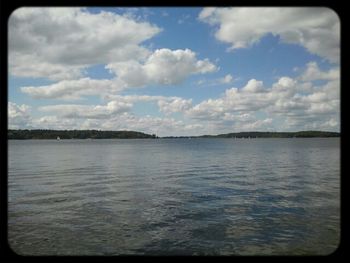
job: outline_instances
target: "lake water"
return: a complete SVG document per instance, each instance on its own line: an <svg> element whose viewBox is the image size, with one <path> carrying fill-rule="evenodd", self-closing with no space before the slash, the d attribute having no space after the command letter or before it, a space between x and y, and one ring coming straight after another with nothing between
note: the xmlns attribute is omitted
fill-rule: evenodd
<svg viewBox="0 0 350 263"><path fill-rule="evenodd" d="M337 248L340 237L340 138L296 138L292 139L148 139L110 140L10 140L8 147L8 240L11 247L16 253L23 255L269 255L325 255L331 253Z"/></svg>

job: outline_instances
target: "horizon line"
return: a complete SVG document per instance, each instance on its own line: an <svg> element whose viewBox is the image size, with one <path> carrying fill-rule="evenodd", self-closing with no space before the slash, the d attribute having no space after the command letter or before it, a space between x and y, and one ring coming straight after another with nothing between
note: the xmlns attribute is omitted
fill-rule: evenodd
<svg viewBox="0 0 350 263"><path fill-rule="evenodd" d="M339 131L315 130L310 130L288 131L247 131L231 132L215 134L211 134L191 135L176 135L158 136L157 134L153 133L148 133L139 131L131 130L108 130L86 129L43 129L39 128L31 129L9 129L9 128L6 130L25 131L32 131L36 130L51 131L88 131L109 132L133 132L142 133L148 135L155 135L159 138L170 137L194 137L211 136L215 136L231 134L250 133L290 133L311 132L315 132L334 133L338 133L340 136L341 132Z"/></svg>

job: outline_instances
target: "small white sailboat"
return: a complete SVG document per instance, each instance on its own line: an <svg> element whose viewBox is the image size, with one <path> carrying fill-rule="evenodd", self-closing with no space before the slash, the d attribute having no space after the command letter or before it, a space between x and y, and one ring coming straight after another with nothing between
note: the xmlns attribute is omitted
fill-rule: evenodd
<svg viewBox="0 0 350 263"><path fill-rule="evenodd" d="M57 140L61 140L59 136L57 136Z"/></svg>

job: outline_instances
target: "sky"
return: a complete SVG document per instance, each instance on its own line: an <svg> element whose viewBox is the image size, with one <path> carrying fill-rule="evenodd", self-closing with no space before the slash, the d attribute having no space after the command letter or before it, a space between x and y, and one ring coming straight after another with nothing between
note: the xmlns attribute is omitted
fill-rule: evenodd
<svg viewBox="0 0 350 263"><path fill-rule="evenodd" d="M216 134L246 131L292 131L311 130L340 131L340 20L332 9L316 7L198 7L184 8L178 7L84 8L24 7L15 10L8 20L8 80L8 128L13 129L60 129L133 130L161 136L174 136Z"/></svg>

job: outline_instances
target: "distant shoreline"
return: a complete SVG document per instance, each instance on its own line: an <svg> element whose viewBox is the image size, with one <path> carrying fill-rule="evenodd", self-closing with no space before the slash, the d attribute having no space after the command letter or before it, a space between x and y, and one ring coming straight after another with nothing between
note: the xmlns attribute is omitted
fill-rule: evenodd
<svg viewBox="0 0 350 263"><path fill-rule="evenodd" d="M20 140L33 139L85 139L157 139L196 138L233 138L239 139L244 138L248 139L259 138L321 138L340 137L340 132L316 131L281 132L246 132L230 133L214 135L184 136L167 136L159 137L154 134L153 135L135 131L113 131L91 130L46 130L42 129L28 130L20 130L8 129L8 139Z"/></svg>

